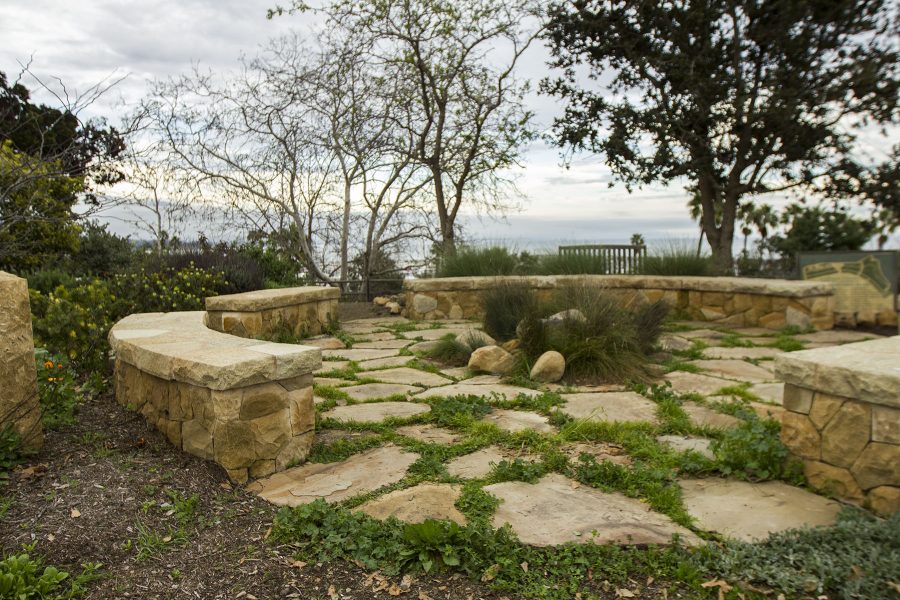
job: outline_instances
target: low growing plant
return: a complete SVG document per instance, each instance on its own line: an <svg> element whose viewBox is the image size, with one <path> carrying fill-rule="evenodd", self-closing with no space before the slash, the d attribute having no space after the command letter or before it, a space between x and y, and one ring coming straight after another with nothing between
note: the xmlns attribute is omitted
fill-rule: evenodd
<svg viewBox="0 0 900 600"><path fill-rule="evenodd" d="M783 479L794 481L801 481L800 468L780 439L780 424L772 419L761 419L755 413L743 412L744 419L739 426L726 430L721 438L713 440L711 448L717 459L720 469L724 474L756 480Z"/></svg>
<svg viewBox="0 0 900 600"><path fill-rule="evenodd" d="M82 564L83 572L72 578L68 572L62 571L51 565L45 566L41 558L30 554L34 549L33 545L26 548L23 553L6 555L0 561L0 597L18 600L65 600L82 597L86 590L86 585L97 578L96 572L101 565L93 563Z"/></svg>

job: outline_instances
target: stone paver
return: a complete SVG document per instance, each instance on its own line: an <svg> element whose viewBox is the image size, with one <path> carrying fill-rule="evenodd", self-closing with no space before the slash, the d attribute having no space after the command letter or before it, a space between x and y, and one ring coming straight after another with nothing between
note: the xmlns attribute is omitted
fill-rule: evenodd
<svg viewBox="0 0 900 600"><path fill-rule="evenodd" d="M357 377L362 378L368 378L387 383L393 383L409 385L416 385L426 387L433 387L451 384L453 381L437 374L406 367L402 367L372 371L366 371L357 373Z"/></svg>
<svg viewBox="0 0 900 600"><path fill-rule="evenodd" d="M533 412L503 409L495 409L481 420L492 423L501 429L514 433L527 430L532 430L541 433L551 433L556 430L549 424L547 417Z"/></svg>
<svg viewBox="0 0 900 600"><path fill-rule="evenodd" d="M471 336L480 339L487 344L490 345L494 343L493 339L485 333L477 329L467 327L465 328L445 328L406 332L401 334L404 338L413 339L420 338L426 341L435 341L449 335L455 335L458 340L465 341Z"/></svg>
<svg viewBox="0 0 900 600"><path fill-rule="evenodd" d="M769 329L758 327L747 327L743 328L738 328L733 330L737 335L748 337L766 337L773 336L775 332Z"/></svg>
<svg viewBox="0 0 900 600"><path fill-rule="evenodd" d="M347 394L351 398L356 401L361 402L394 396L400 394L408 395L418 392L423 388L400 384L376 383L363 384L346 387L342 387L341 391Z"/></svg>
<svg viewBox="0 0 900 600"><path fill-rule="evenodd" d="M314 377L314 385L321 386L338 387L343 386L350 385L354 383L354 381L345 379L326 377Z"/></svg>
<svg viewBox="0 0 900 600"><path fill-rule="evenodd" d="M802 334L794 336L794 338L803 342L837 344L848 343L880 338L883 336L866 332L851 330L834 329L830 330L817 331L812 333Z"/></svg>
<svg viewBox="0 0 900 600"><path fill-rule="evenodd" d="M715 457L710 447L712 441L706 438L676 435L663 435L656 438L659 442L668 446L678 452L694 451L713 461Z"/></svg>
<svg viewBox="0 0 900 600"><path fill-rule="evenodd" d="M382 520L393 517L408 523L421 523L429 519L440 520L450 520L465 526L466 518L454 505L460 496L460 486L455 484L422 483L410 488L396 490L361 505L357 510L377 519Z"/></svg>
<svg viewBox="0 0 900 600"><path fill-rule="evenodd" d="M353 347L369 347L360 345L362 344L387 341L397 339L393 333L388 331L379 332L366 334L355 336L356 342Z"/></svg>
<svg viewBox="0 0 900 600"><path fill-rule="evenodd" d="M414 343L411 340L393 339L382 341L367 341L354 343L353 349L383 349L387 350L394 349L402 349Z"/></svg>
<svg viewBox="0 0 900 600"><path fill-rule="evenodd" d="M750 407L760 418L771 418L780 422L786 410L782 406L757 402L750 402Z"/></svg>
<svg viewBox="0 0 900 600"><path fill-rule="evenodd" d="M323 413L322 417L346 422L351 421L367 423L381 422L390 417L404 418L431 411L427 404L408 402L371 402L367 403L340 406Z"/></svg>
<svg viewBox="0 0 900 600"><path fill-rule="evenodd" d="M342 349L346 347L344 342L337 338L326 336L310 338L302 340L302 345L317 347L324 350L327 349Z"/></svg>
<svg viewBox="0 0 900 600"><path fill-rule="evenodd" d="M706 348L703 352L704 356L709 359L765 359L772 358L784 352L780 349L768 347L712 347Z"/></svg>
<svg viewBox="0 0 900 600"><path fill-rule="evenodd" d="M353 348L347 349L322 350L323 359L329 359L334 358L338 360L345 359L349 361L359 361L391 357L399 355L399 350L395 349L377 349Z"/></svg>
<svg viewBox="0 0 900 600"><path fill-rule="evenodd" d="M349 361L335 361L331 360L325 361L323 359L322 367L315 371L314 370L314 375L318 375L323 373L327 373L336 370L341 370L347 368L349 365Z"/></svg>
<svg viewBox="0 0 900 600"><path fill-rule="evenodd" d="M567 401L559 410L574 418L595 421L620 422L656 422L656 404L643 396L634 392L608 392L606 393L584 393L568 394L563 397Z"/></svg>
<svg viewBox="0 0 900 600"><path fill-rule="evenodd" d="M689 339L680 336L675 334L664 334L659 339L659 344L662 349L669 351L684 351L689 349L693 346L693 342Z"/></svg>
<svg viewBox="0 0 900 600"><path fill-rule="evenodd" d="M687 331L678 332L675 334L683 338L692 340L695 339L700 339L704 341L719 339L725 337L725 334L716 330L706 328L702 329L698 329Z"/></svg>
<svg viewBox="0 0 900 600"><path fill-rule="evenodd" d="M360 369L365 370L369 370L404 366L416 357L410 356L401 356L403 355L363 361L357 363Z"/></svg>
<svg viewBox="0 0 900 600"><path fill-rule="evenodd" d="M722 429L732 428L738 426L741 422L741 420L733 416L721 413L706 406L691 402L685 402L682 407L694 425Z"/></svg>
<svg viewBox="0 0 900 600"><path fill-rule="evenodd" d="M333 463L310 463L284 471L249 484L247 489L273 504L281 506L297 506L308 503L320 498L328 502L339 502L356 495L373 491L384 486L398 482L404 477L409 467L418 459L418 455L392 445L388 445L354 455L344 461Z"/></svg>
<svg viewBox="0 0 900 600"><path fill-rule="evenodd" d="M775 382L773 383L760 383L752 385L748 388L748 391L765 401L775 404L783 404L784 382Z"/></svg>
<svg viewBox="0 0 900 600"><path fill-rule="evenodd" d="M467 378L473 374L467 367L453 367L455 368L442 369L441 372L444 375L458 380Z"/></svg>
<svg viewBox="0 0 900 600"><path fill-rule="evenodd" d="M651 511L646 504L618 493L606 493L580 484L556 473L545 476L535 484L516 481L489 485L483 489L502 500L493 518L493 525L498 528L508 523L523 543L538 546L557 545L572 542L606 544L669 544L673 534L678 534L684 544L693 545L700 543L699 538L689 530L672 522L668 517Z"/></svg>
<svg viewBox="0 0 900 600"><path fill-rule="evenodd" d="M587 454L591 456L598 462L611 462L618 465L627 466L632 464L631 457L626 454L624 448L620 445L603 442L580 442L563 445L560 450L577 464L582 454Z"/></svg>
<svg viewBox="0 0 900 600"><path fill-rule="evenodd" d="M833 524L840 509L840 504L802 489L779 482L754 483L716 478L680 481L686 509L701 528L744 541L766 538L771 533L793 528Z"/></svg>
<svg viewBox="0 0 900 600"><path fill-rule="evenodd" d="M461 456L454 459L447 464L447 470L450 475L462 478L475 479L484 477L492 470L494 465L506 459L506 458L497 446L490 446L465 455Z"/></svg>
<svg viewBox="0 0 900 600"><path fill-rule="evenodd" d="M716 394L721 388L734 385L733 381L702 374L691 373L683 371L673 371L664 375L665 379L671 382L673 390L680 393L695 393L706 396Z"/></svg>
<svg viewBox="0 0 900 600"><path fill-rule="evenodd" d="M497 395L506 400L510 400L514 399L520 395L535 396L540 395L541 392L532 389L502 384L496 385L484 385L470 384L466 382L462 382L440 387L432 388L415 396L422 399L439 397L464 396L471 395L484 397L488 399L493 395Z"/></svg>
<svg viewBox="0 0 900 600"><path fill-rule="evenodd" d="M734 380L745 382L764 382L771 381L775 378L773 373L767 369L742 360L727 359L723 360L696 360L688 362L698 367L712 375Z"/></svg>
<svg viewBox="0 0 900 600"><path fill-rule="evenodd" d="M427 353L434 349L438 346L440 342L436 341L423 341L414 344L408 347L411 352L422 353Z"/></svg>
<svg viewBox="0 0 900 600"><path fill-rule="evenodd" d="M454 444L460 440L462 436L450 430L429 424L415 424L396 428L396 432L404 436L423 442L449 445Z"/></svg>

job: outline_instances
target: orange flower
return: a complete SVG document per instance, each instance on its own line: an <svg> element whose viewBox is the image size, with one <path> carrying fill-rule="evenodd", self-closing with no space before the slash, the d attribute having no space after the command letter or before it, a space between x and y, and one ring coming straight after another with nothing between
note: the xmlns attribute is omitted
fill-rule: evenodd
<svg viewBox="0 0 900 600"><path fill-rule="evenodd" d="M54 365L52 361L47 361L42 365L45 366L43 367L48 369L53 367Z"/></svg>

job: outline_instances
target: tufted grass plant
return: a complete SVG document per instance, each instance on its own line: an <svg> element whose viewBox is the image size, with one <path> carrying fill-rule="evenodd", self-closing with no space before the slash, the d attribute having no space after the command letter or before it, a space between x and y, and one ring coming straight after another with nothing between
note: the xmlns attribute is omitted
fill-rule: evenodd
<svg viewBox="0 0 900 600"><path fill-rule="evenodd" d="M686 240L669 240L656 247L649 255L645 257L641 266L640 273L644 275L667 276L706 276L713 273L713 265L710 256L702 254L698 255L696 247L692 241Z"/></svg>
<svg viewBox="0 0 900 600"><path fill-rule="evenodd" d="M521 321L530 318L536 318L539 312L539 306L535 292L523 283L500 282L482 292L481 299L484 310L483 327L485 332L499 341L505 341L517 337L516 328Z"/></svg>

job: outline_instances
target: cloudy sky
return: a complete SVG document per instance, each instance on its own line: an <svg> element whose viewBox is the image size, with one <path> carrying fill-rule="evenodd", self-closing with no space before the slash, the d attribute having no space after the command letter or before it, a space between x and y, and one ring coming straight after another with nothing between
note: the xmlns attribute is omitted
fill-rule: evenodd
<svg viewBox="0 0 900 600"><path fill-rule="evenodd" d="M302 31L310 25L308 15L286 16L267 21L265 12L278 0L1 0L0 5L0 70L13 77L29 59L33 71L47 82L58 76L71 90L82 90L106 78L126 78L92 108L115 122L127 105L141 98L148 81L182 73L197 63L222 73L234 68L241 54L251 54L269 38L296 28ZM686 197L680 185L650 187L630 194L621 186L609 188L610 174L600 160L591 156L578 157L564 169L557 150L540 141L530 146L522 169L518 170L519 186L527 196L521 211L509 215L504 223L468 217L469 236L527 247L551 247L563 242L625 242L634 232L642 232L648 240L696 237L696 227L686 215ZM548 73L546 48L535 47L523 63L522 75L536 82ZM556 114L557 102L534 93L529 101L540 128L548 128ZM38 100L46 100L46 96L36 93Z"/></svg>

